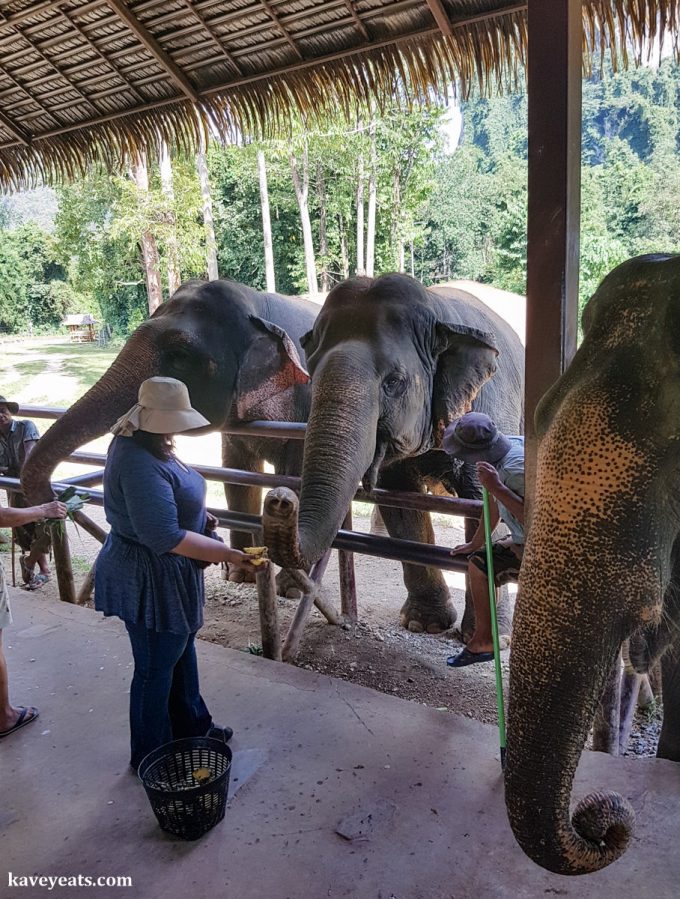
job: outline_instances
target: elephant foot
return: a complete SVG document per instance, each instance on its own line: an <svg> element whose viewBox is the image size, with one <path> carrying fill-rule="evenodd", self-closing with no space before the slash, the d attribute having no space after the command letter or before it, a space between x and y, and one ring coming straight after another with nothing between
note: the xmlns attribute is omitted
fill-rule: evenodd
<svg viewBox="0 0 680 899"><path fill-rule="evenodd" d="M255 574L241 570L232 566L228 566L229 570L227 580L233 583L255 583Z"/></svg>
<svg viewBox="0 0 680 899"><path fill-rule="evenodd" d="M457 614L448 595L437 600L430 598L426 601L410 597L406 601L400 611L400 624L413 633L429 633L433 634L440 633L452 627L456 620Z"/></svg>
<svg viewBox="0 0 680 899"><path fill-rule="evenodd" d="M302 591L298 583L294 580L286 569L282 569L275 578L277 595L290 599L296 599L298 600L302 598Z"/></svg>

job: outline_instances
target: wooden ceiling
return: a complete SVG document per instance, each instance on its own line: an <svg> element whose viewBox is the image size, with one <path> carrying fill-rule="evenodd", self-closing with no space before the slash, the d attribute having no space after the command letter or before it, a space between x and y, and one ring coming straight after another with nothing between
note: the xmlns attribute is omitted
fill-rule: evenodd
<svg viewBox="0 0 680 899"><path fill-rule="evenodd" d="M524 63L526 48L526 4L509 0L89 0L0 0L0 181L6 188L72 177L95 159L117 167L144 147L166 140L171 146L193 148L209 128L225 136L235 131L260 133L283 128L292 109L319 116L327 106L349 108L355 102L405 93L420 99L454 81L463 92L475 82L485 88L506 84ZM588 0L583 4L588 46L619 41L619 47L644 47L661 30L677 41L680 5L676 0Z"/></svg>

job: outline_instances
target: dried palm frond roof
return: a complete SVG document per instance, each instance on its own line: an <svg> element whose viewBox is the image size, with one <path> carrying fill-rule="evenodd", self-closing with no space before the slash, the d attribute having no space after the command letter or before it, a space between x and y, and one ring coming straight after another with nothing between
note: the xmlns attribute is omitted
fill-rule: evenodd
<svg viewBox="0 0 680 899"><path fill-rule="evenodd" d="M117 168L136 156L141 148L158 147L162 140L176 148L193 149L209 129L221 132L264 133L284 124L292 109L318 116L329 104L347 109L353 104L400 94L419 99L454 82L463 93L475 82L484 90L507 84L526 59L526 3L509 0L88 0L0 0L0 185L9 188L73 177L95 160ZM612 46L620 53L641 53L662 34L677 44L680 27L679 0L583 0L587 48Z"/></svg>

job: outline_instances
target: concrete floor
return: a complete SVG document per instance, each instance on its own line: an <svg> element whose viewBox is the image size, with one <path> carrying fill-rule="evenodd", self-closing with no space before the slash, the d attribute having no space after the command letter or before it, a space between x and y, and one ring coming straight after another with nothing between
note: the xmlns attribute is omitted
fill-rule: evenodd
<svg viewBox="0 0 680 899"><path fill-rule="evenodd" d="M680 803L680 766L656 760L613 759L588 752L579 769L576 796L595 788L615 789L630 799L638 814L637 832L627 856L603 872L575 879L550 875L529 861L515 844L505 816L496 729L320 675L200 642L199 649L203 691L216 718L235 727L233 785L236 789L223 822L195 844L176 841L159 831L140 783L128 771L127 694L132 662L122 624L87 610L56 604L13 590L15 625L4 633L14 702L40 706L40 720L0 744L0 897L123 896L158 899L320 899L327 896L366 899L446 899L562 896L607 899L680 896L680 854L676 851ZM8 887L8 871L15 875L127 875L133 878L132 889L56 887L52 890ZM347 841L334 832L342 820L350 831L366 814L372 814L369 840Z"/></svg>

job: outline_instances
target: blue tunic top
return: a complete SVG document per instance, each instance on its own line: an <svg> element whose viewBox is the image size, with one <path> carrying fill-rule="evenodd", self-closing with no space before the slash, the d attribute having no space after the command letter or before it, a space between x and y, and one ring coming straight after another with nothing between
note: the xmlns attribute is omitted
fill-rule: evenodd
<svg viewBox="0 0 680 899"><path fill-rule="evenodd" d="M204 533L207 517L205 502L206 484L202 476L186 467L174 457L167 461L159 459L128 437L115 437L110 445L104 475L104 508L111 530L97 559L95 571L95 608L108 616L114 615L132 623L143 624L150 630L183 634L196 632L203 625L204 584L203 571L193 560L170 552L189 531Z"/></svg>

